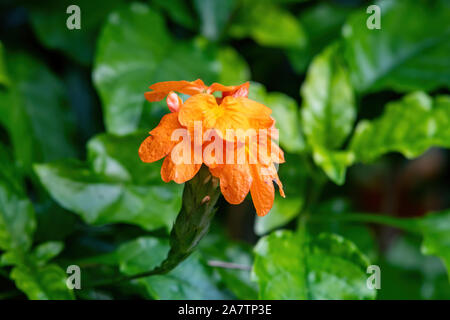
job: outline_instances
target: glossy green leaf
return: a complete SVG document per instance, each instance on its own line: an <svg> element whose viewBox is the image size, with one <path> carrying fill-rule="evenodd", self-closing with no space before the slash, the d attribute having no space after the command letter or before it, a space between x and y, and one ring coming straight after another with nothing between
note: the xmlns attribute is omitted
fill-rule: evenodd
<svg viewBox="0 0 450 320"><path fill-rule="evenodd" d="M95 40L98 35L100 27L109 12L120 5L123 1L119 0L110 1L104 0L97 1L83 0L79 0L75 2L70 0L61 0L57 1L47 1L36 3L29 5L30 17L32 26L39 40L48 48L61 51L75 60L83 64L91 64L94 55L95 47ZM74 14L66 12L68 7L74 4L80 8L80 29L69 29L66 25L67 21Z"/></svg>
<svg viewBox="0 0 450 320"><path fill-rule="evenodd" d="M305 142L300 130L300 120L298 106L294 99L282 93L276 92L267 92L264 86L258 83L252 82L250 86L249 98L264 104L273 110L271 116L276 120L279 133L280 145L285 151L292 152L300 152L304 150L305 146Z"/></svg>
<svg viewBox="0 0 450 320"><path fill-rule="evenodd" d="M237 69L230 69L222 64L218 57L220 50L204 41L185 41L173 39L166 27L162 16L152 8L140 3L133 3L127 8L110 14L99 39L93 78L103 104L104 118L107 131L112 133L123 134L132 132L139 126L141 117L148 117L149 109L143 110L145 98L144 93L148 90L148 86L156 82L172 80L193 80L200 78L207 83L217 81L221 73L235 71L234 84L247 80L236 78L243 73ZM150 124L146 123L140 125L148 129ZM147 30L151 25L151 33Z"/></svg>
<svg viewBox="0 0 450 320"><path fill-rule="evenodd" d="M366 222L379 223L388 225L421 235L423 236L422 251L424 254L435 255L441 258L446 266L450 275L450 239L449 235L450 225L450 210L445 210L440 212L434 212L419 218L397 218L386 215L363 213L348 213L340 215L323 216L316 216L313 218L322 221L332 220L337 221L349 221Z"/></svg>
<svg viewBox="0 0 450 320"><path fill-rule="evenodd" d="M64 87L60 81L42 64L30 56L20 53L12 53L7 56L7 65L12 85L6 90L0 90L0 123L6 127L13 145L16 160L20 166L29 169L33 161L50 161L74 155L75 151L71 141L70 134L73 128L71 124L70 113L67 107Z"/></svg>
<svg viewBox="0 0 450 320"><path fill-rule="evenodd" d="M377 119L370 121L364 120L359 123L352 138L350 148L358 161L369 162L388 152L399 152L409 158L413 158L418 156L432 146L445 147L450 147L450 96L438 96L434 99L422 92L418 92L407 95L402 99L388 104L383 115Z"/></svg>
<svg viewBox="0 0 450 320"><path fill-rule="evenodd" d="M194 0L194 6L197 12L200 19L200 29L202 34L207 38L213 40L218 40L223 33L224 29L227 24L230 17L237 1L235 0Z"/></svg>
<svg viewBox="0 0 450 320"><path fill-rule="evenodd" d="M157 299L222 299L227 297L218 289L216 281L213 277L211 271L197 253L195 253L166 275L155 275L145 278L139 279L139 282L143 284L152 298ZM121 272L127 275L133 275L137 273L151 270L162 262L169 250L169 245L167 240L149 237L137 239L121 246L118 251L119 255L120 267Z"/></svg>
<svg viewBox="0 0 450 320"><path fill-rule="evenodd" d="M306 35L301 24L298 21L289 11L271 3L259 1L244 1L240 10L234 23L230 25L230 35L237 38L250 37L262 46L296 49L302 48L306 45L307 41Z"/></svg>
<svg viewBox="0 0 450 320"><path fill-rule="evenodd" d="M29 299L34 300L69 300L74 299L73 291L69 290L66 284L67 274L58 266L54 264L41 267L21 265L14 267L11 273L11 277L15 282L17 287L26 294Z"/></svg>
<svg viewBox="0 0 450 320"><path fill-rule="evenodd" d="M78 214L89 224L102 224L123 222L138 225L148 230L163 228L170 230L181 205L181 186L173 183L167 184L162 181L159 175L160 169L160 163L146 164L141 162L137 151L146 134L139 133L120 137L108 135L101 135L94 138L88 143L88 149L89 159L88 163L72 160L36 165L35 170L42 183L52 196L61 206Z"/></svg>
<svg viewBox="0 0 450 320"><path fill-rule="evenodd" d="M214 262L219 262L230 263L241 267L241 269L235 268L228 268L217 266L211 266L217 274L224 286L232 292L238 299L249 300L257 299L257 287L256 283L252 282L250 278L250 270L245 269L251 267L253 260L251 246L244 243L237 243L225 235L223 231L212 228L208 235L200 242L199 247L200 254L207 259L209 263Z"/></svg>
<svg viewBox="0 0 450 320"><path fill-rule="evenodd" d="M344 183L345 166L352 162L352 155L337 150L346 139L352 128L356 115L356 108L353 91L347 69L340 56L341 44L336 43L326 49L314 59L308 71L306 79L301 89L301 94L303 98L302 113L302 127L308 142L313 151L315 163L323 168L325 172L335 183L340 184Z"/></svg>
<svg viewBox="0 0 450 320"><path fill-rule="evenodd" d="M254 278L258 282L260 290L260 298L265 299L374 299L376 292L367 288L366 283L367 278L366 269L369 264L367 259L353 243L339 236L330 234L322 234L312 239L302 231L295 233L288 231L277 231L261 239L255 248L255 262L253 268Z"/></svg>
<svg viewBox="0 0 450 320"><path fill-rule="evenodd" d="M0 173L0 249L5 251L10 250L21 252L25 252L30 248L34 232L36 227L35 214L31 201L27 197L21 185L7 174L11 172L3 172L3 169ZM2 159L4 162L6 159Z"/></svg>
<svg viewBox="0 0 450 320"><path fill-rule="evenodd" d="M41 244L35 248L31 254L31 258L37 262L38 264L42 265L46 263L53 258L60 254L64 247L64 243L63 242L53 241L49 241L51 242L46 242Z"/></svg>
<svg viewBox="0 0 450 320"><path fill-rule="evenodd" d="M448 22L450 18L450 6L447 0L440 0L429 3L415 0L386 0L377 2L381 10L381 30L371 30L366 27L366 22L369 17L364 6L358 13L351 17L343 29L346 51L346 57L350 66L353 85L360 92L369 92L390 89L403 92L414 90L432 90L437 88L450 86L450 62L448 58L450 54L450 26Z"/></svg>

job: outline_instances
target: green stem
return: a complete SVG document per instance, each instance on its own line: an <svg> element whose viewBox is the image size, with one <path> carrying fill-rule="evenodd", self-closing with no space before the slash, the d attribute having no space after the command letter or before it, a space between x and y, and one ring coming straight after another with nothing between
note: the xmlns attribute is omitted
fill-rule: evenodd
<svg viewBox="0 0 450 320"><path fill-rule="evenodd" d="M193 179L185 183L183 195L182 207L173 227L170 236L170 244L171 248L166 259L156 268L145 272L134 275L121 277L112 281L108 280L96 283L88 287L95 287L114 284L119 282L132 280L155 275L165 274L171 271L189 256L195 249L199 242L208 231L210 224L215 212L214 207L220 195L220 190L218 187L218 181L210 175L209 171L204 165Z"/></svg>

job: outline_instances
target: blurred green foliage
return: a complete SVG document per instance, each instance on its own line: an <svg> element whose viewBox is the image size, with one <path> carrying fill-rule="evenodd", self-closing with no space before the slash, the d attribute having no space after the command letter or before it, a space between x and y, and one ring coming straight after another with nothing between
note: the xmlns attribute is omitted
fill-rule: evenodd
<svg viewBox="0 0 450 320"><path fill-rule="evenodd" d="M0 3L0 298L59 299L232 299L449 299L450 241L450 203L448 150L438 149L444 165L426 155L430 147L450 148L450 2L443 0L387 0L375 2L381 9L381 30L366 28L368 2L361 1L252 0L40 1L23 0ZM167 111L164 102L150 104L143 96L149 85L159 81L200 79L231 85L251 80L250 98L270 106L280 132L280 142L287 160L279 170L288 197L276 196L272 211L263 218L254 218L254 210L248 202L236 207L221 201L212 228L195 253L168 274L116 282L121 276L132 276L158 266L170 250L168 236L180 208L182 186L160 180L160 163L142 164L137 151L141 142ZM421 179L408 178L407 187L419 185L437 169L436 205L423 205L420 212L407 212L411 207L401 204L382 213L357 213L364 211L381 211L366 194L403 187L392 172L421 156L428 161ZM82 290L69 290L66 285L68 265L82 267ZM367 266L374 264L381 266L381 291L367 288ZM81 10L81 30L69 30L66 26L69 4L77 4ZM385 168L391 179L379 185L372 178L377 172L370 162ZM407 158L391 156L395 152ZM239 268L227 268L229 262Z"/></svg>

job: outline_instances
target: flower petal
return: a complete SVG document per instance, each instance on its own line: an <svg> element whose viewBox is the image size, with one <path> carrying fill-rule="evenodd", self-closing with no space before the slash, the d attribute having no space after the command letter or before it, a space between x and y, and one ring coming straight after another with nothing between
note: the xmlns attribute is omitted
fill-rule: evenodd
<svg viewBox="0 0 450 320"><path fill-rule="evenodd" d="M250 172L248 164L227 164L223 165L220 165L214 168L210 168L211 174L216 177L220 179L220 188L222 193L227 201L232 204L240 204L244 200L248 193L252 182L252 178Z"/></svg>
<svg viewBox="0 0 450 320"><path fill-rule="evenodd" d="M206 89L206 87L201 79L196 80L191 82L183 80L181 81L168 81L156 83L148 87L153 90L145 93L146 99L151 102L159 101L165 98L170 91L177 91L177 92L189 95L193 95L204 92Z"/></svg>
<svg viewBox="0 0 450 320"><path fill-rule="evenodd" d="M184 126L186 126L190 131L193 130L195 121L201 121L202 125L205 130L213 127L215 123L216 119L221 111L218 105L214 96L209 94L198 94L193 96L192 96L186 100L180 109L178 118L180 123Z"/></svg>
<svg viewBox="0 0 450 320"><path fill-rule="evenodd" d="M147 163L152 162L159 160L165 156L170 152L177 142L178 141L172 141L171 136L173 131L181 127L178 121L178 112L167 114L162 118L158 126L150 132L150 136L146 138L140 146L139 151L139 155L142 161Z"/></svg>
<svg viewBox="0 0 450 320"><path fill-rule="evenodd" d="M187 163L183 163L177 164L173 162L170 154L165 158L161 168L161 177L163 181L167 183L172 180L179 184L183 183L193 178L199 170L202 164Z"/></svg>
<svg viewBox="0 0 450 320"><path fill-rule="evenodd" d="M252 199L258 216L263 216L267 214L271 209L273 205L274 199L274 186L272 180L265 177L261 171L262 165L250 165L250 171L253 179L252 184L250 190Z"/></svg>
<svg viewBox="0 0 450 320"><path fill-rule="evenodd" d="M208 93L212 93L217 91L221 91L223 97L228 96L232 96L237 97L239 96L247 98L250 84L251 83L247 82L238 86L225 86L219 83L214 83L210 86L208 87L207 92Z"/></svg>

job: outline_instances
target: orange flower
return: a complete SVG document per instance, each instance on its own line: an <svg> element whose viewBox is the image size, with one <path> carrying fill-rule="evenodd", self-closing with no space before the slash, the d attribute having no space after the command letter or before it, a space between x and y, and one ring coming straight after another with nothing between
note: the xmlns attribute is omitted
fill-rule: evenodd
<svg viewBox="0 0 450 320"><path fill-rule="evenodd" d="M183 183L193 178L203 164L208 165L211 175L219 179L221 191L227 201L232 204L240 204L250 191L257 214L262 216L268 213L273 206L274 196L274 181L278 185L280 193L284 198L283 188L274 164L284 162L283 152L272 140L276 136L275 122L268 107L247 98L249 86L248 82L238 86L226 86L216 83L206 87L201 79L194 81L172 81L157 83L149 87L153 90L144 94L149 101L158 101L167 96L166 101L171 112L164 116L157 127L150 132L150 136L146 138L139 148L139 156L143 162L152 162L165 158L161 168L161 177L166 182L173 180L177 183ZM174 91L191 96L184 103ZM217 91L223 92L219 99L211 94Z"/></svg>

